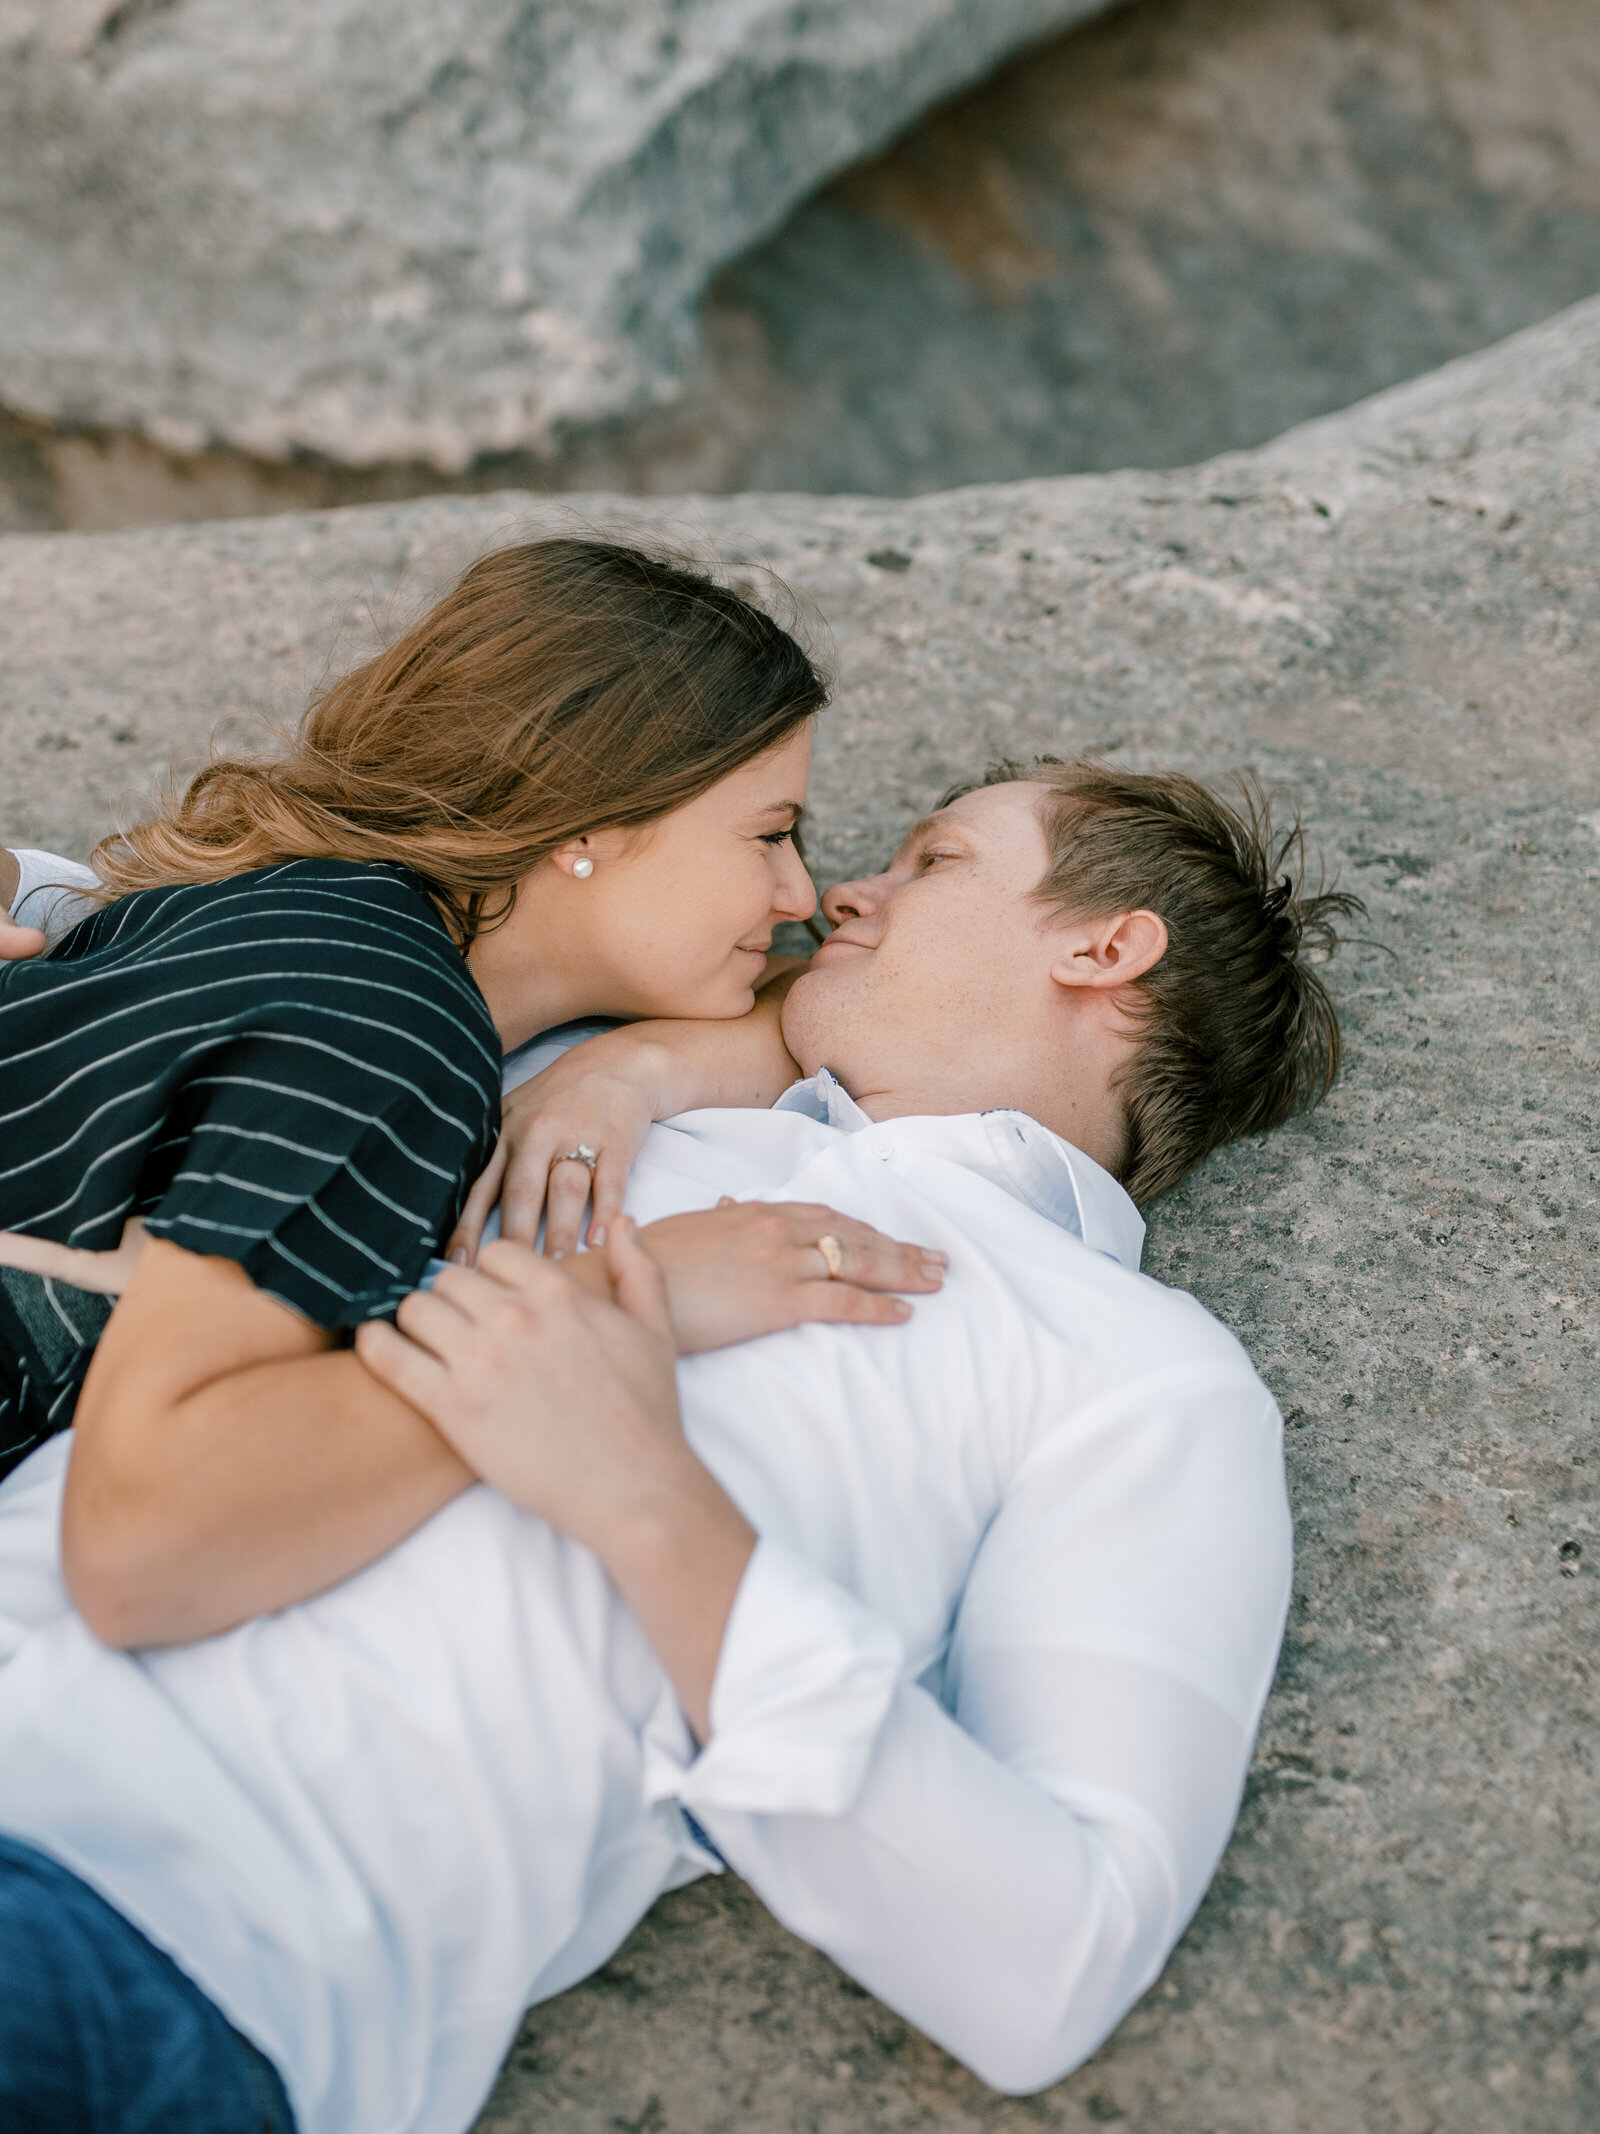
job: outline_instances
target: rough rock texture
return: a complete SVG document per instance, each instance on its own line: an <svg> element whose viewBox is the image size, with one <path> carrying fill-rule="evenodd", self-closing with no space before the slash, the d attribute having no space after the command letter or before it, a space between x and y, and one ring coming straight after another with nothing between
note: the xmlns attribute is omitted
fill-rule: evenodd
<svg viewBox="0 0 1600 2134"><path fill-rule="evenodd" d="M1593 0L1142 0L1026 56L811 202L718 286L705 323L721 372L700 419L720 445L723 487L898 492L1057 473L1178 464L1259 441L1496 340L1600 289L1600 42ZM688 430L694 396L674 420Z"/></svg>
<svg viewBox="0 0 1600 2134"><path fill-rule="evenodd" d="M691 337L689 310L713 270L773 228L800 197L1021 43L1095 11L1105 0L704 0L322 0L0 0L0 378L14 414L139 433L182 454L220 441L271 461L305 448L349 464L414 460L450 471L485 451L547 447L557 426L633 410L664 390Z"/></svg>
<svg viewBox="0 0 1600 2134"><path fill-rule="evenodd" d="M415 459L352 468L315 453L276 463L220 447L179 455L133 433L53 427L0 416L0 530L95 529L393 499L442 489L916 491L968 482L1187 461L1257 441L1504 336L1600 289L1600 44L1591 0L1133 0L1029 52L814 197L713 284L676 397L633 418L566 426L555 458L497 451L449 478Z"/></svg>
<svg viewBox="0 0 1600 2134"><path fill-rule="evenodd" d="M1284 1405L1301 1551L1292 1626L1238 1832L1211 1894L1160 1983L1088 2067L1037 2101L997 2099L788 1937L728 1881L666 1901L599 1977L531 2016L482 2124L496 2134L853 2134L861 2127L985 2134L1125 2125L1141 2134L1588 2134L1600 2119L1600 1843L1595 1666L1600 1641L1597 1380L1600 739L1600 302L1264 449L1176 473L1036 482L896 504L789 496L680 503L656 517L743 567L770 560L833 625L842 680L816 777L817 859L829 871L868 862L944 781L995 752L1092 747L1217 774L1247 762L1300 796L1314 842L1372 906L1370 933L1334 967L1351 1050L1343 1084L1311 1120L1219 1155L1153 1217L1150 1270L1194 1289L1246 1339ZM0 830L81 847L170 748L195 763L215 722L239 739L259 711L290 712L332 659L349 659L483 543L558 515L549 503L512 496L131 535L0 541Z"/></svg>

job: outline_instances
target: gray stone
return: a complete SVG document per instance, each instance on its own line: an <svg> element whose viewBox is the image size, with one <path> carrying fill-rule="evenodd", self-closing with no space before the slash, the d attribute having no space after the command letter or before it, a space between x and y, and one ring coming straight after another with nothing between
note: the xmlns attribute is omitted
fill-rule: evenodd
<svg viewBox="0 0 1600 2134"><path fill-rule="evenodd" d="M973 482L1186 462L1255 443L1494 341L1600 289L1600 49L1592 0L1140 0L1010 63L997 78L921 124L887 154L839 179L716 285L705 317L712 374L669 417L685 442L697 421L726 487L907 493Z"/></svg>
<svg viewBox="0 0 1600 2134"><path fill-rule="evenodd" d="M14 416L140 435L182 456L222 443L269 462L306 450L354 466L394 460L457 470L483 451L548 450L559 428L634 410L666 392L693 339L690 309L712 271L776 226L798 199L1024 41L1095 11L1105 0L701 0L293 0L243 8L231 0L0 0L0 376Z"/></svg>
<svg viewBox="0 0 1600 2134"><path fill-rule="evenodd" d="M449 489L919 491L1047 474L1183 463L1260 440L1500 338L1600 289L1600 61L1590 0L1136 0L1012 59L993 80L930 115L886 153L849 170L712 283L675 396L635 417L565 425L555 457L493 452L453 476L406 459L355 468L312 453L273 463L229 447L177 455L132 432L62 428L0 415L0 529L93 529L378 501Z"/></svg>
<svg viewBox="0 0 1600 2134"><path fill-rule="evenodd" d="M697 1886L663 1903L601 1975L531 2016L482 2123L496 2134L894 2129L983 2134L1125 2125L1152 2134L1588 2134L1600 2118L1600 1810L1595 1672L1600 1603L1597 1412L1600 990L1600 709L1600 301L1258 451L1175 472L1032 482L898 503L791 496L675 501L647 518L747 571L775 566L831 626L842 681L820 741L814 848L826 872L868 863L946 780L999 751L1090 749L1218 776L1249 763L1299 804L1328 865L1369 899L1372 920L1333 968L1350 1057L1333 1099L1306 1122L1222 1152L1152 1216L1150 1270L1192 1288L1244 1337L1285 1406L1300 1558L1291 1629L1239 1827L1212 1892L1159 1983L1089 2066L1036 2101L997 2099L786 1934L731 1882ZM475 549L565 515L547 500L508 496L146 533L0 541L0 829L81 849L169 751L196 763L214 725L238 741L424 600ZM587 499L590 523L637 524L645 507Z"/></svg>

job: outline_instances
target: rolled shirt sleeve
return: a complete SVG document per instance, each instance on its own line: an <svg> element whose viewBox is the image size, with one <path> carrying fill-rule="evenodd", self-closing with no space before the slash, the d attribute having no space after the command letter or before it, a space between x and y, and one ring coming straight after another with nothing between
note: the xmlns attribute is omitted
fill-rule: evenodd
<svg viewBox="0 0 1600 2134"><path fill-rule="evenodd" d="M44 933L48 945L53 945L82 920L100 908L99 900L103 885L89 868L40 849L15 848L12 855L19 866L19 885L11 907L11 917L20 925L34 927Z"/></svg>
<svg viewBox="0 0 1600 2134"><path fill-rule="evenodd" d="M650 1805L674 1798L698 1816L722 1809L758 1814L845 1815L860 1790L903 1672L903 1645L896 1629L790 1551L763 1539L752 1554L725 1631L711 1698L712 1737L705 1751L691 1758L667 1738L650 1741L645 1782Z"/></svg>
<svg viewBox="0 0 1600 2134"><path fill-rule="evenodd" d="M650 1775L656 1798L677 1797L777 1916L997 2089L1026 2093L1058 2080L1090 2054L1158 1975L1214 1872L1232 1825L1286 1615L1292 1557L1277 1409L1257 1380L1234 1385L1152 1384L1060 1432L1026 1463L979 1549L955 1623L940 1697L909 1679L891 1626L786 1552L760 1546L731 1616L713 1695L711 1744L675 1773L663 1755Z"/></svg>

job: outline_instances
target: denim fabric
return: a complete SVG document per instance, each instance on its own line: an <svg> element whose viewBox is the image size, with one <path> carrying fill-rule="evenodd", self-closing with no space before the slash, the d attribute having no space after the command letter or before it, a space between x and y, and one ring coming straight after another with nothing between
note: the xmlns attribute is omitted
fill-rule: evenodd
<svg viewBox="0 0 1600 2134"><path fill-rule="evenodd" d="M267 2061L233 2030L215 2004L133 1925L71 1871L26 1845L0 1834L0 2126L6 2134L293 2134L293 2119L281 2083Z"/></svg>

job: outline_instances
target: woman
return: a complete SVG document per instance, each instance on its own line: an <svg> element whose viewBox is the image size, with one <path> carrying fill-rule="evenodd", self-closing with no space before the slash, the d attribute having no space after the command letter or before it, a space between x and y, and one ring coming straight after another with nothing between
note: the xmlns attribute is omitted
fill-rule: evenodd
<svg viewBox="0 0 1600 2134"><path fill-rule="evenodd" d="M102 1297L0 1268L0 1469L71 1420L77 1433L62 1527L65 1572L76 1606L102 1638L125 1645L195 1639L328 1586L383 1552L473 1479L431 1426L368 1375L341 1339L412 1290L494 1147L502 1053L578 1016L739 1018L753 1006L777 923L808 918L816 897L794 845L824 683L791 635L711 579L622 547L570 538L523 545L486 558L395 645L330 688L280 760L214 763L160 816L101 845L95 870L114 899L47 959L0 966L0 1226L61 1247L105 1251L140 1217L146 1240L114 1318ZM746 1211L699 1217L650 1242L673 1287L681 1344L704 1346L815 1315L892 1321L906 1307L866 1291L938 1286L921 1257L850 1225L852 1295L830 1288L816 1237L843 1230L821 1210L787 1209L750 1254ZM737 1093L692 1060L677 1100L726 1102ZM552 1153L581 1194L599 1158L575 1143ZM729 1307L730 1264L750 1311Z"/></svg>

